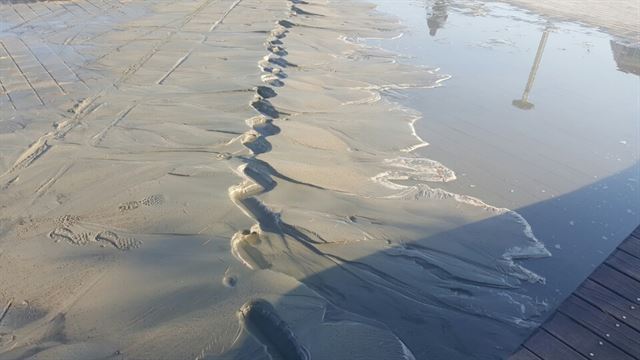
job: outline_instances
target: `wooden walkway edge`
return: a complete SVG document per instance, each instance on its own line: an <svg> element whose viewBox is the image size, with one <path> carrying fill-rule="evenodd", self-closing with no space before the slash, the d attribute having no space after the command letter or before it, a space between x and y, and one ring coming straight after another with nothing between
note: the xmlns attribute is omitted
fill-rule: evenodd
<svg viewBox="0 0 640 360"><path fill-rule="evenodd" d="M640 225L580 286L569 298L564 301L550 318L538 329L532 335L508 360L586 360L590 359L611 360L640 360Z"/></svg>

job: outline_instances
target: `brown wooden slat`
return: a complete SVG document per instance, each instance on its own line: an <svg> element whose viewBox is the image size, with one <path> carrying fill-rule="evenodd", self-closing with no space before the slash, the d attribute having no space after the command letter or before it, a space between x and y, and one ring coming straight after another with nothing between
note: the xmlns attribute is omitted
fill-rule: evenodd
<svg viewBox="0 0 640 360"><path fill-rule="evenodd" d="M617 294L590 280L586 280L583 284L575 293L576 294L598 308L630 326L636 330L640 331L640 307Z"/></svg>
<svg viewBox="0 0 640 360"><path fill-rule="evenodd" d="M605 265L603 265L596 269L590 277L593 280L608 288L626 298L630 301L640 305L640 283L629 277Z"/></svg>
<svg viewBox="0 0 640 360"><path fill-rule="evenodd" d="M615 251L606 261L607 264L619 271L633 278L640 283L640 259L630 255L622 251ZM640 293L637 295L640 296Z"/></svg>
<svg viewBox="0 0 640 360"><path fill-rule="evenodd" d="M543 328L554 336L559 339L584 356L591 359L612 360L610 359L623 360L637 360L588 330L567 316L561 313L556 313L551 320L544 324Z"/></svg>
<svg viewBox="0 0 640 360"><path fill-rule="evenodd" d="M567 315L580 324L624 351L629 354L636 354L640 355L640 333L632 328L583 300L575 296L571 296L560 306L559 311Z"/></svg>
<svg viewBox="0 0 640 360"><path fill-rule="evenodd" d="M530 351L539 357L546 360L583 360L587 359L548 333L541 329L534 334L527 342L524 346Z"/></svg>
<svg viewBox="0 0 640 360"><path fill-rule="evenodd" d="M524 348L521 348L520 350L511 356L510 356L508 360L543 360L543 359L537 356L528 350Z"/></svg>
<svg viewBox="0 0 640 360"><path fill-rule="evenodd" d="M558 309L556 313L535 332L509 360L550 360L595 359L640 360L640 226L633 232L603 264L598 267L591 275Z"/></svg>
<svg viewBox="0 0 640 360"><path fill-rule="evenodd" d="M621 244L619 248L634 256L638 258L640 258L640 238L633 236L631 236L625 241Z"/></svg>

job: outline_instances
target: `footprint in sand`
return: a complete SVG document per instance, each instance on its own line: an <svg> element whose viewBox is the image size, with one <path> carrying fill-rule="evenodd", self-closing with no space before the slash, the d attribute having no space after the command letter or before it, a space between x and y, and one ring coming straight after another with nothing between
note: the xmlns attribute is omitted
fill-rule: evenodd
<svg viewBox="0 0 640 360"><path fill-rule="evenodd" d="M269 87L265 86L257 86L255 89L256 93L263 98L266 99L272 98L277 96L277 94L274 90Z"/></svg>
<svg viewBox="0 0 640 360"><path fill-rule="evenodd" d="M234 288L237 284L238 280L236 276L232 275L225 275L222 280L223 285L229 288Z"/></svg>
<svg viewBox="0 0 640 360"><path fill-rule="evenodd" d="M238 312L238 317L243 328L254 336L265 346L270 355L292 360L306 360L310 359L310 355L307 349L299 342L294 333L287 323L279 316L273 305L265 300L261 299L257 299L248 302L243 305Z"/></svg>
<svg viewBox="0 0 640 360"><path fill-rule="evenodd" d="M150 207L157 207L162 205L165 203L165 199L164 195L160 194L155 194L146 197L138 201L138 200L121 203L117 208L122 212L126 212L134 210L141 206Z"/></svg>
<svg viewBox="0 0 640 360"><path fill-rule="evenodd" d="M60 218L57 222L59 226L49 232L48 237L56 243L63 241L75 245L87 245L94 242L102 247L110 246L120 250L129 250L140 247L142 242L133 238L119 236L115 232L106 230L95 233L89 230L85 229L80 225L77 217L65 217Z"/></svg>
<svg viewBox="0 0 640 360"><path fill-rule="evenodd" d="M254 154L259 154L271 151L272 146L261 134L251 131L244 134L241 140L241 143L250 150Z"/></svg>
<svg viewBox="0 0 640 360"><path fill-rule="evenodd" d="M258 94L250 104L255 110L262 114L271 118L275 119L279 118L280 114L278 110L273 106L268 100L261 98Z"/></svg>
<svg viewBox="0 0 640 360"><path fill-rule="evenodd" d="M151 195L147 197L146 197L141 201L142 205L149 207L161 206L165 203L165 199L164 195L160 194L154 194L156 195Z"/></svg>
<svg viewBox="0 0 640 360"><path fill-rule="evenodd" d="M277 76L269 73L261 76L261 79L264 83L274 87L284 87L284 82Z"/></svg>
<svg viewBox="0 0 640 360"><path fill-rule="evenodd" d="M76 233L68 228L66 227L58 227L50 232L48 236L57 243L63 240L75 245L84 245L90 242L92 234L87 232Z"/></svg>
<svg viewBox="0 0 640 360"><path fill-rule="evenodd" d="M264 257L257 247L261 242L258 232L250 230L243 230L234 235L231 240L231 251L233 256L239 261L249 268L254 270L261 269L267 269L271 267L271 265Z"/></svg>
<svg viewBox="0 0 640 360"><path fill-rule="evenodd" d="M118 208L121 212L125 212L130 211L136 209L140 206L140 202L138 201L131 201L129 202L121 203L118 207Z"/></svg>
<svg viewBox="0 0 640 360"><path fill-rule="evenodd" d="M110 245L120 250L129 250L140 247L141 241L137 240L133 238L123 237L118 236L117 234L111 231L104 231L97 234L94 239L97 242L101 244L101 246Z"/></svg>
<svg viewBox="0 0 640 360"><path fill-rule="evenodd" d="M278 56L286 56L288 53L284 48L278 45L268 44L267 49L270 52Z"/></svg>
<svg viewBox="0 0 640 360"><path fill-rule="evenodd" d="M56 219L56 223L62 226L71 226L76 224L80 222L80 218L79 216L69 215L65 215Z"/></svg>

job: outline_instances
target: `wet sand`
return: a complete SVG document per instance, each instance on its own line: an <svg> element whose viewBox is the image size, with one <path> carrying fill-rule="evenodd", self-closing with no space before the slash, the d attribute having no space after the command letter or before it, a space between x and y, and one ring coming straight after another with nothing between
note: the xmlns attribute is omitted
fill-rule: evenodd
<svg viewBox="0 0 640 360"><path fill-rule="evenodd" d="M528 295L526 288L544 286L545 279L527 265L551 254L520 213L465 194L441 189L441 185L456 181L456 175L444 164L415 154L428 144L414 130L420 114L381 95L388 91L435 88L450 77L434 69L398 62L399 55L361 44L357 38L391 38L401 35L402 25L363 2L259 0L103 2L78 1L2 3L1 61L2 97L0 120L0 269L0 359L122 359L339 359L357 354L368 359L438 359L505 354L539 324L546 302ZM469 328L480 331L478 336L469 336Z"/></svg>

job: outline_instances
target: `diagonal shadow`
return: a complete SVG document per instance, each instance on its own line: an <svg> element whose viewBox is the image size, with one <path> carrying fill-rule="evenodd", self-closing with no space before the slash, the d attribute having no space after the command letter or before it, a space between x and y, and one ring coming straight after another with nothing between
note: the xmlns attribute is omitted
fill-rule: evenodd
<svg viewBox="0 0 640 360"><path fill-rule="evenodd" d="M640 222L640 162L623 171L564 195L517 209L531 223L539 237L555 248L553 257L525 262L528 268L546 277L547 285L523 283L506 275L499 265L474 264L479 274L461 274L449 270L455 262L468 260L439 246L475 233L485 233L505 220L497 216L418 240L406 246L426 256L403 257L386 252L375 253L358 260L349 260L318 250L317 244L288 224L279 230L335 262L336 266L301 279L302 283L328 300L324 323L338 325L354 315L398 337L417 359L498 359L508 356L617 246ZM302 321L287 322L286 294L281 303L265 313L264 307L255 310L260 315L251 314L251 305L246 308L245 327L261 341L267 341L266 351L276 358L291 359L305 359L298 348L310 347L314 350L342 346L358 339L312 339ZM423 272L424 283L417 287L415 281L405 281L402 270L393 274L375 265L388 263L392 256L398 267L406 266L412 272ZM503 274L506 280L502 282L484 281L481 272ZM237 344L236 349L221 358L242 358L244 344ZM275 339L270 334L278 331L289 335ZM482 241L471 250L482 252ZM601 238L604 230L609 236L606 242ZM256 323L253 318L261 319Z"/></svg>

